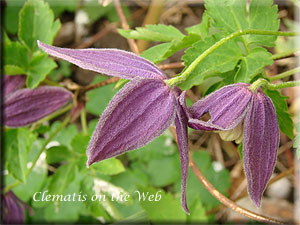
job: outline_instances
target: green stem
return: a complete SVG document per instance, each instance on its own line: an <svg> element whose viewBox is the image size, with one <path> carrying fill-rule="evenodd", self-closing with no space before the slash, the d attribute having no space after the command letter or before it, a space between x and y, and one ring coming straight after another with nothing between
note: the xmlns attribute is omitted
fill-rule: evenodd
<svg viewBox="0 0 300 225"><path fill-rule="evenodd" d="M83 110L82 108L81 115L81 122L83 134L86 135L84 136L88 135L87 124L86 116L86 112L85 107Z"/></svg>
<svg viewBox="0 0 300 225"><path fill-rule="evenodd" d="M241 30L233 33L223 38L205 51L192 62L189 66L181 75L165 81L166 85L173 86L182 82L185 81L192 72L198 65L201 62L210 54L218 48L230 40L239 36L240 36L248 34L265 35L286 36L293 36L300 35L300 33L294 32L286 32L272 31L256 30L249 29L245 30Z"/></svg>
<svg viewBox="0 0 300 225"><path fill-rule="evenodd" d="M272 84L267 81L267 80L261 78L257 80L250 86L250 90L255 91L261 86L263 86L270 90L274 90L286 88L291 87L300 86L300 81L295 81L285 82L277 84Z"/></svg>
<svg viewBox="0 0 300 225"><path fill-rule="evenodd" d="M44 151L47 145L57 134L60 130L66 126L70 119L70 116L67 116L60 126L53 132L43 145L38 154L32 163L31 167L26 171L26 178L28 175L32 170L36 164L43 151ZM16 182L4 188L4 193L5 193L12 189L21 183L20 181L16 181Z"/></svg>
<svg viewBox="0 0 300 225"><path fill-rule="evenodd" d="M300 50L300 48L295 48L295 49L288 51L272 55L271 59L274 60L275 60L287 57L288 56L289 56L295 52L296 52Z"/></svg>
<svg viewBox="0 0 300 225"><path fill-rule="evenodd" d="M269 80L272 81L281 79L292 75L298 72L300 72L300 67L296 67L298 68L295 68L291 70L286 71L275 76L269 77Z"/></svg>

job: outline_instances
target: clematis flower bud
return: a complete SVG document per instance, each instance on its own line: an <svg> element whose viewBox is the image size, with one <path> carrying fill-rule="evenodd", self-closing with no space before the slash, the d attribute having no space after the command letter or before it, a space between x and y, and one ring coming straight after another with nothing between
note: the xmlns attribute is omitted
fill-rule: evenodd
<svg viewBox="0 0 300 225"><path fill-rule="evenodd" d="M37 121L48 115L52 113L67 103L72 97L72 93L62 88L58 87L47 86L43 86L35 89L21 89L14 92L5 98L4 105L4 125L11 127L16 127L25 126Z"/></svg>
<svg viewBox="0 0 300 225"><path fill-rule="evenodd" d="M187 118L182 107L179 103L179 96L181 91L177 88L171 88L163 81L168 78L162 71L151 62L136 55L125 51L114 49L70 49L54 47L38 42L39 47L52 56L58 57L68 61L82 68L109 75L130 80L113 98L101 116L94 132L91 138L87 151L88 160L87 166L105 159L116 156L128 151L141 147L145 145L163 133L171 124L175 120L176 129L178 137L178 142L181 160L182 176L182 206L186 213L189 213L187 206L185 193L188 168L187 126Z"/></svg>
<svg viewBox="0 0 300 225"><path fill-rule="evenodd" d="M239 83L226 86L214 92L195 103L189 109L189 126L195 129L212 130L217 130L223 132L232 132L227 134L221 133L223 137L241 141L241 137L240 133L243 129L243 157L245 173L247 178L248 186L248 191L251 198L259 208L261 198L275 166L276 155L279 141L279 130L274 106L270 99L258 88L257 92L250 91L249 84ZM209 113L211 117L209 121L203 121L199 119L206 113Z"/></svg>
<svg viewBox="0 0 300 225"><path fill-rule="evenodd" d="M23 202L11 191L10 191L4 194L4 209L3 207L4 213L4 223L7 224L21 224L25 223L25 209L29 211L30 214L32 214L32 210L28 205Z"/></svg>

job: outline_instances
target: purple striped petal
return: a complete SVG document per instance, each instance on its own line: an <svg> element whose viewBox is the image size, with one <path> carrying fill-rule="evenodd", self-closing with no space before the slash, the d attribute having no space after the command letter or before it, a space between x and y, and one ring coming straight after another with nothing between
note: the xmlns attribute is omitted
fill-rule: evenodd
<svg viewBox="0 0 300 225"><path fill-rule="evenodd" d="M55 111L67 103L72 97L72 93L62 88L58 87L47 86L43 86L35 89L24 89L18 90L6 98L4 104L4 122L6 126L13 127L18 127L28 125L39 120Z"/></svg>
<svg viewBox="0 0 300 225"><path fill-rule="evenodd" d="M195 129L208 130L229 130L233 128L239 124L243 119L245 115L249 108L249 105L253 94L247 87L250 85L242 83L237 84L229 85L222 88L214 92L207 96L203 99L198 101L192 105L189 109L190 113L189 126ZM211 118L207 122L200 120L200 117L204 115L205 113L209 113Z"/></svg>
<svg viewBox="0 0 300 225"><path fill-rule="evenodd" d="M188 123L188 119L182 106L183 104L186 108L185 103L185 92L181 92L183 93L177 98L177 111L175 121L175 122L178 144L180 154L181 164L182 181L181 190L181 203L182 207L184 210L188 215L190 214L187 206L186 195L186 187L188 175L188 166L189 162L188 147L188 131L187 127Z"/></svg>
<svg viewBox="0 0 300 225"><path fill-rule="evenodd" d="M254 95L249 111L245 117L244 126L244 140L243 151L245 172L248 184L248 191L251 198L259 208L261 199L261 198L272 173L275 165L277 150L279 142L279 130L275 110L273 104L270 99L259 90L257 94Z"/></svg>
<svg viewBox="0 0 300 225"><path fill-rule="evenodd" d="M87 164L88 166L95 162L103 160L143 146L163 133L169 126L175 118L175 96L168 86L162 80L144 79L135 79L125 85L115 96L111 101L102 115L91 138L87 151L88 160Z"/></svg>
<svg viewBox="0 0 300 225"><path fill-rule="evenodd" d="M26 80L26 76L22 75L17 75L11 76L5 75L4 78L4 93L5 97L6 97L10 94L22 87L25 84Z"/></svg>
<svg viewBox="0 0 300 225"><path fill-rule="evenodd" d="M20 205L21 200L18 199L12 191L8 191L10 192L5 193L4 198L4 207L5 205L4 214L4 220L5 224L21 224L25 223L25 213L23 208L21 204Z"/></svg>
<svg viewBox="0 0 300 225"><path fill-rule="evenodd" d="M75 49L61 48L50 46L38 41L39 47L50 55L63 59L72 63L84 69L93 71L108 75L131 80L135 78L160 79L167 79L167 76L151 62L130 52L125 51L116 49Z"/></svg>

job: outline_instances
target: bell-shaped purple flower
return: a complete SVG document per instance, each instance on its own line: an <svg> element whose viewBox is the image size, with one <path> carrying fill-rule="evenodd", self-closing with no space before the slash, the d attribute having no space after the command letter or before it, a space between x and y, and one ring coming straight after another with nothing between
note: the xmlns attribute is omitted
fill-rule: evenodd
<svg viewBox="0 0 300 225"><path fill-rule="evenodd" d="M4 96L6 97L10 94L22 87L24 85L25 85L26 80L26 76L24 75L17 75L11 76L5 75L3 80L3 84L1 84L5 87L3 88L4 92Z"/></svg>
<svg viewBox="0 0 300 225"><path fill-rule="evenodd" d="M188 122L189 126L195 129L210 130L215 130L220 131L221 137L223 136L226 140L238 140L240 143L243 139L243 157L245 173L247 178L249 196L259 208L262 196L274 168L279 139L279 130L275 110L273 104L269 98L259 89L256 92L249 89L250 84L238 83L221 88L195 103L189 109L188 114L189 120ZM200 119L205 113L210 113L210 118L207 122Z"/></svg>
<svg viewBox="0 0 300 225"><path fill-rule="evenodd" d="M4 223L7 224L21 224L25 223L25 209L29 211L30 214L32 214L32 210L28 205L23 202L11 191L10 191L4 194L3 202L4 204L3 210L5 212L3 213L4 219Z"/></svg>
<svg viewBox="0 0 300 225"><path fill-rule="evenodd" d="M182 107L179 103L179 98L180 92L177 88L173 89L168 86L164 81L168 78L159 68L149 61L129 52L115 49L70 49L54 47L38 42L39 47L49 54L56 57L66 60L82 68L109 75L130 80L113 98L101 116L94 132L91 138L87 151L88 160L87 166L99 161L106 159L143 146L163 133L171 124L175 120L181 159L182 175L182 206L185 211L189 213L186 202L185 192L188 167L187 128L187 119L183 113Z"/></svg>
<svg viewBox="0 0 300 225"><path fill-rule="evenodd" d="M43 86L35 89L20 89L12 93L5 97L4 104L4 125L11 127L19 127L28 125L33 123L52 113L69 102L72 97L72 93L64 89L64 88L48 86Z"/></svg>

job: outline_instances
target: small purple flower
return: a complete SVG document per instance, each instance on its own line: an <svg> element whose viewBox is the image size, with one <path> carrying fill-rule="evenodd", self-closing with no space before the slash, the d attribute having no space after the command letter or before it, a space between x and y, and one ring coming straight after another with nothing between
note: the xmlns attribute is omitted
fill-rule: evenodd
<svg viewBox="0 0 300 225"><path fill-rule="evenodd" d="M262 195L270 178L275 165L277 149L279 142L279 130L275 110L273 104L269 98L259 89L256 92L249 89L250 85L241 83L226 86L214 92L195 103L186 112L189 118L188 122L189 126L195 129L220 131L220 136L227 140L236 140L240 143L243 139L243 154L244 168L248 183L248 191L251 198L259 208ZM205 113L209 113L210 117L209 121L204 121L200 119Z"/></svg>
<svg viewBox="0 0 300 225"><path fill-rule="evenodd" d="M166 85L164 81L168 78L162 71L149 61L129 52L115 49L72 49L60 48L47 45L38 41L39 47L49 54L56 57L66 60L82 68L109 75L130 80L113 98L101 116L94 132L91 138L87 151L88 160L87 166L105 159L122 154L127 151L142 147L163 133L171 124L175 120L176 129L178 137L178 143L180 152L182 172L182 208L189 214L186 201L186 184L188 168L187 125L187 119L183 109L179 101L180 90L176 87L173 89Z"/></svg>
<svg viewBox="0 0 300 225"><path fill-rule="evenodd" d="M3 206L4 214L4 223L7 224L21 224L25 223L25 214L24 209L28 210L30 214L32 214L32 210L28 205L23 202L11 191L10 191L4 194L4 208Z"/></svg>
<svg viewBox="0 0 300 225"><path fill-rule="evenodd" d="M5 97L4 102L4 124L9 127L19 127L28 125L35 122L52 113L67 103L72 97L72 93L64 89L64 88L48 86L43 86L32 90L33 89L26 89L28 88L17 90Z"/></svg>

